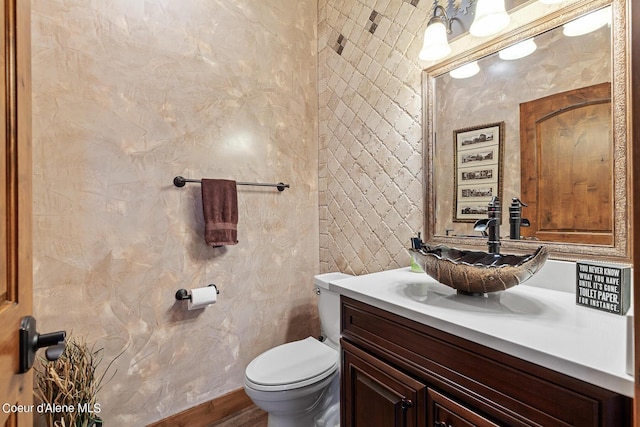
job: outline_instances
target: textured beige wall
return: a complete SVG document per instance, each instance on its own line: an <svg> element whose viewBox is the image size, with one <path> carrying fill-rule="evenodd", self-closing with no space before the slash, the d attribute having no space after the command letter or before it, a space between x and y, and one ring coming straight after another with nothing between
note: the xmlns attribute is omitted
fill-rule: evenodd
<svg viewBox="0 0 640 427"><path fill-rule="evenodd" d="M244 368L255 355L277 344L318 332L311 276L319 271L317 105L317 9L315 0L220 0L142 1L33 0L34 262L35 311L41 332L64 329L104 347L106 360L122 352L114 365L115 377L103 388L99 399L107 426L140 426L241 387ZM207 248L202 239L203 224L198 184L178 189L171 184L176 175L290 183L292 188L280 194L274 189L239 187L239 244L222 249ZM176 289L204 286L215 282L221 291L217 304L202 311L187 312L185 304L173 301Z"/></svg>
<svg viewBox="0 0 640 427"><path fill-rule="evenodd" d="M319 0L318 25L320 120L320 262L322 271L339 270L350 273L360 274L409 265L407 249L410 237L423 228L421 71L424 65L417 60L422 41L422 34L432 2L425 0Z"/></svg>

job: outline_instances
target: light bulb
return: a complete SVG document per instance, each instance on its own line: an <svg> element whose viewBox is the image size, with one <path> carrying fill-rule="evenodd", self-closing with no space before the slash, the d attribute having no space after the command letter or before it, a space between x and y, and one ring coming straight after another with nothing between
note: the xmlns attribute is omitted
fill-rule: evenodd
<svg viewBox="0 0 640 427"><path fill-rule="evenodd" d="M594 31L611 22L611 11L610 6L593 12L578 18L568 23L563 26L563 34L570 37L583 35Z"/></svg>
<svg viewBox="0 0 640 427"><path fill-rule="evenodd" d="M534 39L528 39L521 42L511 46L504 49L499 52L499 57L504 60L513 60L522 58L527 56L533 53L537 48L537 46Z"/></svg>
<svg viewBox="0 0 640 427"><path fill-rule="evenodd" d="M449 72L450 77L457 79L462 79L471 77L477 74L480 70L477 61L474 61L469 63L455 69Z"/></svg>
<svg viewBox="0 0 640 427"><path fill-rule="evenodd" d="M507 27L510 21L510 18L505 9L504 0L478 0L476 7L474 20L469 30L472 35L478 37L483 37L495 34Z"/></svg>
<svg viewBox="0 0 640 427"><path fill-rule="evenodd" d="M419 59L433 61L446 57L451 51L447 38L447 31L444 23L440 20L432 20L424 31L424 43L419 55Z"/></svg>

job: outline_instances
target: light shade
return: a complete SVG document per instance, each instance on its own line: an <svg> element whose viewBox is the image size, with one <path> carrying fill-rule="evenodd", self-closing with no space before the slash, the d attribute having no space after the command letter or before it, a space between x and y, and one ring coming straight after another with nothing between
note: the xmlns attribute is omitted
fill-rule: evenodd
<svg viewBox="0 0 640 427"><path fill-rule="evenodd" d="M513 60L522 58L527 56L534 52L537 48L535 41L531 38L499 51L499 57L504 60Z"/></svg>
<svg viewBox="0 0 640 427"><path fill-rule="evenodd" d="M559 3L566 0L538 0L541 2L545 4L552 4Z"/></svg>
<svg viewBox="0 0 640 427"><path fill-rule="evenodd" d="M569 22L563 26L563 34L570 37L583 35L596 30L611 22L611 7L607 7L593 12Z"/></svg>
<svg viewBox="0 0 640 427"><path fill-rule="evenodd" d="M419 59L433 61L446 57L451 51L447 37L447 29L443 20L438 17L434 17L430 21L424 33L424 39L423 46L419 54Z"/></svg>
<svg viewBox="0 0 640 427"><path fill-rule="evenodd" d="M477 74L480 70L477 61L474 61L469 63L455 69L449 72L450 77L458 79L462 79L471 77Z"/></svg>
<svg viewBox="0 0 640 427"><path fill-rule="evenodd" d="M477 0L474 20L469 30L472 35L478 37L483 37L495 34L507 27L510 21L510 18L505 9L504 0Z"/></svg>

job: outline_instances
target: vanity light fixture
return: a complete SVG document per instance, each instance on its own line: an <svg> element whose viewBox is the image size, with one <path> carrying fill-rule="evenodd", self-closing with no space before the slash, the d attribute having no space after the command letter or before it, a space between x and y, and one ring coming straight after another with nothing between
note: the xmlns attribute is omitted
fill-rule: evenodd
<svg viewBox="0 0 640 427"><path fill-rule="evenodd" d="M446 57L451 51L448 41L448 34L452 34L452 21L456 19L459 14L467 14L472 5L476 0L460 0L454 4L453 0L448 0L448 4L447 9L440 5L438 0L433 0L433 7L432 5L433 14L428 23L424 33L424 39L422 48L419 54L419 59L424 60L435 61Z"/></svg>
<svg viewBox="0 0 640 427"><path fill-rule="evenodd" d="M445 9L436 2L434 9L433 15L428 23L424 33L424 40L422 48L419 54L419 59L434 61L445 57L451 52L451 48L448 43L447 34L451 32L451 22L446 13ZM441 14L437 15L439 11Z"/></svg>
<svg viewBox="0 0 640 427"><path fill-rule="evenodd" d="M473 61L457 68L449 72L450 77L457 79L463 79L471 77L477 74L480 70L477 61Z"/></svg>
<svg viewBox="0 0 640 427"><path fill-rule="evenodd" d="M466 14L468 9L476 2L475 17L469 29L472 35L478 37L485 37L498 33L508 26L510 18L505 9L505 0L462 0L457 7L453 6L453 2L449 0L449 5L447 10L439 4L439 0L433 0L433 15L430 19L425 30L423 45L419 55L420 60L435 61L446 57L451 51L447 36L452 33L451 22L461 12Z"/></svg>
<svg viewBox="0 0 640 427"><path fill-rule="evenodd" d="M499 57L503 60L514 60L522 58L527 56L533 53L537 48L537 46L533 38L531 38L506 48L499 51Z"/></svg>
<svg viewBox="0 0 640 427"><path fill-rule="evenodd" d="M484 37L498 33L508 26L511 17L506 12L504 0L477 0L474 20L471 25L469 31L473 36L480 37Z"/></svg>
<svg viewBox="0 0 640 427"><path fill-rule="evenodd" d="M570 37L580 36L594 31L606 25L611 23L611 7L605 7L607 8L600 9L578 18L570 22L566 23L563 27L563 35Z"/></svg>

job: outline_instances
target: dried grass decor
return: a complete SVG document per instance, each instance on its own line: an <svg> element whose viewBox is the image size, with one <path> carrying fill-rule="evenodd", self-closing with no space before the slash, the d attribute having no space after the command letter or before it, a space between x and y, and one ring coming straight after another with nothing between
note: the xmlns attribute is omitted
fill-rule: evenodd
<svg viewBox="0 0 640 427"><path fill-rule="evenodd" d="M101 427L102 422L98 415L101 409L96 399L105 379L107 372L117 357L112 360L100 374L98 368L103 359L103 348L97 349L88 346L84 340L68 337L64 353L55 361L49 361L39 356L35 371L35 382L34 393L40 401L37 412L44 414L48 427Z"/></svg>

